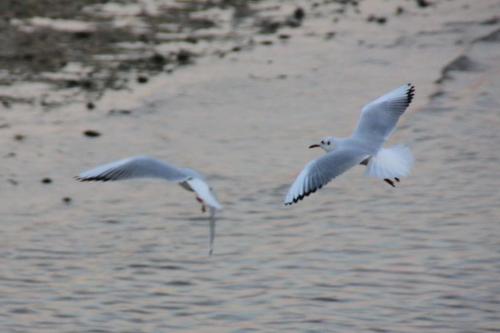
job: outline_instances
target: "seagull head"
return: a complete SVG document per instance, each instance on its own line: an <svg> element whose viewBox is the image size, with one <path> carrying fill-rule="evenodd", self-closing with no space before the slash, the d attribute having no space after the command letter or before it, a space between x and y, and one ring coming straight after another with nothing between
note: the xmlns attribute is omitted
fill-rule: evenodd
<svg viewBox="0 0 500 333"><path fill-rule="evenodd" d="M335 138L333 137L325 137L324 139L323 137L319 143L320 144L314 144L309 146L309 148L321 148L327 152L328 152L334 149L335 147Z"/></svg>

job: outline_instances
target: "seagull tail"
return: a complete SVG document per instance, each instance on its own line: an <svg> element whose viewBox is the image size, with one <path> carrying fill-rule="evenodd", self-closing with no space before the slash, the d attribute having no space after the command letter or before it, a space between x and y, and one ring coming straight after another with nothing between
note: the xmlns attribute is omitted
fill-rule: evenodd
<svg viewBox="0 0 500 333"><path fill-rule="evenodd" d="M382 179L394 179L399 180L400 177L405 177L409 175L414 163L414 158L409 148L404 145L398 145L388 148L382 148L375 156L371 157L367 165L366 176Z"/></svg>

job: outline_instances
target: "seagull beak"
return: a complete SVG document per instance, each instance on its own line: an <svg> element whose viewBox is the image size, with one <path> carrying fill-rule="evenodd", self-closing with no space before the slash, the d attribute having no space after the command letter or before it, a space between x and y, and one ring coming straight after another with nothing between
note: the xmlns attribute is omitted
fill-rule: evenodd
<svg viewBox="0 0 500 333"><path fill-rule="evenodd" d="M310 150L312 148L318 148L321 146L318 144L314 144L309 146Z"/></svg>

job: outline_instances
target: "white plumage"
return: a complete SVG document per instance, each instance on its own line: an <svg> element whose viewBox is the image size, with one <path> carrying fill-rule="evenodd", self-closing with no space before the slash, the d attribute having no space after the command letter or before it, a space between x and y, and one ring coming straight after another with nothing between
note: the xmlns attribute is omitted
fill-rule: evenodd
<svg viewBox="0 0 500 333"><path fill-rule="evenodd" d="M215 234L215 214L217 210L221 210L222 206L217 200L213 191L206 182L203 176L194 170L186 168L178 168L168 163L146 156L137 156L109 163L81 173L76 179L82 181L114 181L138 178L159 178L177 183L187 190L195 192L197 200L202 204L202 211L205 211L205 205L209 207L210 211L210 248L209 253L212 254Z"/></svg>
<svg viewBox="0 0 500 333"><path fill-rule="evenodd" d="M378 98L365 106L362 110L359 122L351 137L345 138L328 137L321 140L319 144L311 145L310 148L317 147L323 148L327 153L323 156L308 163L291 186L285 198L285 206L295 203L319 189L333 179L354 166L360 164L367 165L366 175L384 180L394 187L394 181L399 182L401 177L409 175L414 160L409 148L399 145L389 148L382 147L394 130L398 120L405 111L413 99L415 89L413 85L406 84Z"/></svg>
<svg viewBox="0 0 500 333"><path fill-rule="evenodd" d="M381 148L377 154L369 159L366 171L366 175L372 177L380 179L394 179L408 176L414 163L414 159L409 148L403 145L398 145L388 148Z"/></svg>

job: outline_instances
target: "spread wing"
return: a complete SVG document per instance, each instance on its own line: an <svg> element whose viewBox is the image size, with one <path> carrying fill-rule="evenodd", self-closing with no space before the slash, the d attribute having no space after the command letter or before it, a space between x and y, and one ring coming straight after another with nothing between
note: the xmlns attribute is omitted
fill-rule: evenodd
<svg viewBox="0 0 500 333"><path fill-rule="evenodd" d="M383 144L393 131L400 117L408 107L412 100L414 95L415 89L413 85L409 83L398 88L382 96L363 107L360 119L352 137L367 142L379 145Z"/></svg>
<svg viewBox="0 0 500 333"><path fill-rule="evenodd" d="M180 182L185 181L192 176L184 170L167 163L145 156L138 156L109 163L81 173L81 174L75 178L81 181L113 181L137 178L162 178L174 182Z"/></svg>
<svg viewBox="0 0 500 333"><path fill-rule="evenodd" d="M319 189L330 181L343 173L352 167L358 164L366 158L366 154L361 151L353 149L336 149L315 160L308 163L301 172L296 179L289 190L284 201L285 205L290 205L295 203Z"/></svg>

